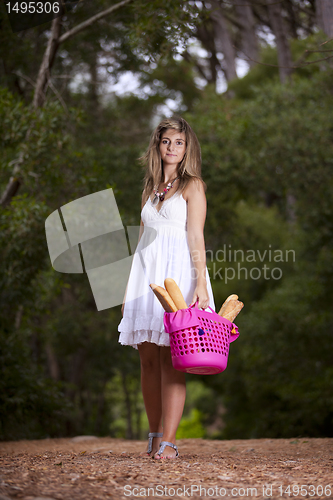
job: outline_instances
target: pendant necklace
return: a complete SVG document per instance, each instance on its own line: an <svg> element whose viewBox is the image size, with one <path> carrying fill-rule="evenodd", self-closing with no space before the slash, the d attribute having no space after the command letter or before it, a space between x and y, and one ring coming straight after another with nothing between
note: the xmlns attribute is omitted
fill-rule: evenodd
<svg viewBox="0 0 333 500"><path fill-rule="evenodd" d="M178 175L173 181L168 183L166 189L165 187L162 193L158 193L157 189L159 185L155 185L154 190L153 190L155 195L153 200L152 203L154 206L158 204L159 201L164 201L165 196L168 191L172 188L174 183L179 177Z"/></svg>

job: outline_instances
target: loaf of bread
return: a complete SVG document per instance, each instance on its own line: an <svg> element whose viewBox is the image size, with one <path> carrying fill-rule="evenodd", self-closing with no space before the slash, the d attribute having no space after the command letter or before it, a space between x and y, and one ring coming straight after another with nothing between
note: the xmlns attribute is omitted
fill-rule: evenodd
<svg viewBox="0 0 333 500"><path fill-rule="evenodd" d="M244 306L244 304L240 301L237 300L235 305L233 305L233 308L225 313L224 312L223 317L227 319L232 322L234 321L236 317L242 309Z"/></svg>
<svg viewBox="0 0 333 500"><path fill-rule="evenodd" d="M232 299L226 304L226 308L225 306L224 311L222 317L226 318L226 315L229 315L234 309L237 305L237 301L238 302L236 299Z"/></svg>
<svg viewBox="0 0 333 500"><path fill-rule="evenodd" d="M233 294L226 299L221 308L219 312L218 313L219 315L224 317L224 313L228 304L231 300L236 300L237 302L238 296L239 295Z"/></svg>
<svg viewBox="0 0 333 500"><path fill-rule="evenodd" d="M175 305L176 305L177 309L184 309L188 308L188 306L185 301L182 294L180 289L175 281L171 278L166 278L164 281L164 285L166 290L169 294Z"/></svg>
<svg viewBox="0 0 333 500"><path fill-rule="evenodd" d="M162 287L158 286L155 284L151 283L150 286L156 296L160 302L162 306L166 312L174 312L178 310L178 309L174 302L167 291Z"/></svg>

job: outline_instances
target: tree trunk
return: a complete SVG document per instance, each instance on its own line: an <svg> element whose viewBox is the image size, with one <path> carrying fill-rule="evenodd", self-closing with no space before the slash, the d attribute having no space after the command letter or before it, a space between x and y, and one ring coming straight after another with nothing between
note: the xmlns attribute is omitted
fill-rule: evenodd
<svg viewBox="0 0 333 500"><path fill-rule="evenodd" d="M258 42L255 30L255 22L251 6L247 4L248 5L236 5L236 9L237 17L242 27L241 30L242 44L242 50L244 54L248 59L247 61L251 68L255 65L258 60Z"/></svg>
<svg viewBox="0 0 333 500"><path fill-rule="evenodd" d="M140 388L138 386L134 393L133 402L134 411L135 417L135 439L140 440L141 438L141 413L142 413L139 401Z"/></svg>
<svg viewBox="0 0 333 500"><path fill-rule="evenodd" d="M61 24L62 16L59 16L52 21L51 33L45 53L40 67L35 90L33 102L33 106L36 108L42 107L44 103L46 96L46 91L47 89L51 71L59 45L59 41L61 29Z"/></svg>
<svg viewBox="0 0 333 500"><path fill-rule="evenodd" d="M320 29L322 29L329 38L333 38L333 0L316 0L316 12L317 22Z"/></svg>
<svg viewBox="0 0 333 500"><path fill-rule="evenodd" d="M275 35L278 59L279 70L279 74L281 83L286 83L290 76L293 70L292 67L292 58L285 27L283 19L281 12L281 4L276 2L276 0L267 0L268 12L269 18L271 25L272 30Z"/></svg>
<svg viewBox="0 0 333 500"><path fill-rule="evenodd" d="M45 101L46 93L50 76L50 71L54 61L56 53L58 49L61 26L61 15L52 21L51 33L39 71L34 94L33 103L34 108L41 107ZM21 152L18 159L16 160L12 175L2 195L0 202L1 207L9 204L11 200L16 194L22 182L20 178L20 166L23 162L23 153ZM27 142L29 138L31 130L31 125L26 134L25 141Z"/></svg>
<svg viewBox="0 0 333 500"><path fill-rule="evenodd" d="M53 348L51 344L48 341L45 346L45 348L48 364L50 374L51 378L55 381L59 381L60 379L60 373L58 361Z"/></svg>
<svg viewBox="0 0 333 500"><path fill-rule="evenodd" d="M97 118L99 114L99 99L97 91L98 89L98 72L97 55L96 53L91 56L91 60L89 62L90 78L88 95L87 96L87 103L89 107L90 113Z"/></svg>
<svg viewBox="0 0 333 500"><path fill-rule="evenodd" d="M103 433L103 423L105 415L106 406L105 401L105 389L107 382L108 381L104 381L103 384L100 394L98 395L97 402L97 414L95 422L95 431L94 431L96 435L102 435Z"/></svg>
<svg viewBox="0 0 333 500"><path fill-rule="evenodd" d="M288 16L289 26L292 38L297 39L298 39L297 29L299 25L299 23L297 19L296 18L296 12L295 14L296 6L295 8L292 0L286 0L286 3L285 3L288 14Z"/></svg>
<svg viewBox="0 0 333 500"><path fill-rule="evenodd" d="M222 64L222 68L225 74L227 82L229 82L237 77L235 62L235 58L236 56L234 47L232 41L231 35L229 31L226 19L224 18L223 11L218 3L212 1L213 10L210 15L214 22L216 43L218 51L222 52L224 56L224 64Z"/></svg>
<svg viewBox="0 0 333 500"><path fill-rule="evenodd" d="M125 398L126 418L127 425L126 430L126 439L133 439L132 415L132 405L131 401L130 394L127 383L126 374L123 372L121 372L122 384Z"/></svg>
<svg viewBox="0 0 333 500"><path fill-rule="evenodd" d="M21 184L21 180L19 176L20 169L19 168L19 164L23 162L22 157L24 155L20 155L15 166L13 170L13 173L3 193L0 201L0 205L4 207L9 204L11 200L16 194Z"/></svg>
<svg viewBox="0 0 333 500"><path fill-rule="evenodd" d="M42 107L45 101L47 86L48 88L51 71L59 45L74 36L78 33L88 28L99 20L109 15L113 12L129 3L133 2L133 0L122 0L122 1L97 14L60 36L62 15L52 20L51 33L43 59L39 71L32 105L36 108ZM0 205L5 206L10 203L11 199L14 197L20 186L21 182L19 177L20 169L19 165L23 162L23 154L21 154L16 163L11 177L1 197ZM25 140L27 142L30 134L31 128L27 132Z"/></svg>
<svg viewBox="0 0 333 500"><path fill-rule="evenodd" d="M296 209L296 199L294 195L291 191L289 189L286 195L286 204L287 222L288 222L290 226L295 226L296 220L297 222Z"/></svg>
<svg viewBox="0 0 333 500"><path fill-rule="evenodd" d="M15 317L15 328L18 329L20 328L23 312L23 306L21 303L18 307Z"/></svg>
<svg viewBox="0 0 333 500"><path fill-rule="evenodd" d="M204 47L210 55L208 57L209 66L209 71L205 71L207 68L203 65L197 62L196 64L199 71L204 77L208 83L212 83L216 84L217 78L217 69L220 65L216 55L215 45L213 37L209 29L206 24L202 24L201 26L199 25L196 30L196 35Z"/></svg>

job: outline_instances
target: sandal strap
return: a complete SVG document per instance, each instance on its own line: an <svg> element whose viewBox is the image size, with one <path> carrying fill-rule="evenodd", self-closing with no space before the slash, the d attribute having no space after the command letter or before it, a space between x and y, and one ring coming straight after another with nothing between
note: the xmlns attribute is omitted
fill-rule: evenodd
<svg viewBox="0 0 333 500"><path fill-rule="evenodd" d="M152 448L153 438L159 437L163 437L163 433L159 432L150 432L148 435L148 440L149 438L148 444L148 448L147 453L151 454L150 453L152 452Z"/></svg>
<svg viewBox="0 0 333 500"><path fill-rule="evenodd" d="M180 456L179 455L178 451L178 447L174 444L170 442L165 441L161 441L159 450L158 450L157 454L161 457L161 456L164 451L166 446L168 446L172 448L176 451L176 457Z"/></svg>

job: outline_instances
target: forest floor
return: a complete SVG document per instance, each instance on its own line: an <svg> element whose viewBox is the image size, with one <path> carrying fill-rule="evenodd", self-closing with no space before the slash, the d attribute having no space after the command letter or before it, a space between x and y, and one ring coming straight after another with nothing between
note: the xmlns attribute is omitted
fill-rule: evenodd
<svg viewBox="0 0 333 500"><path fill-rule="evenodd" d="M178 459L157 461L139 455L146 448L146 442L107 438L77 437L72 439L50 439L35 441L0 442L0 500L16 499L33 500L73 500L141 498L206 498L219 499L223 497L239 498L256 497L264 499L279 498L333 498L333 438L317 439L311 438L239 440L224 441L196 439L177 440L180 454Z"/></svg>

